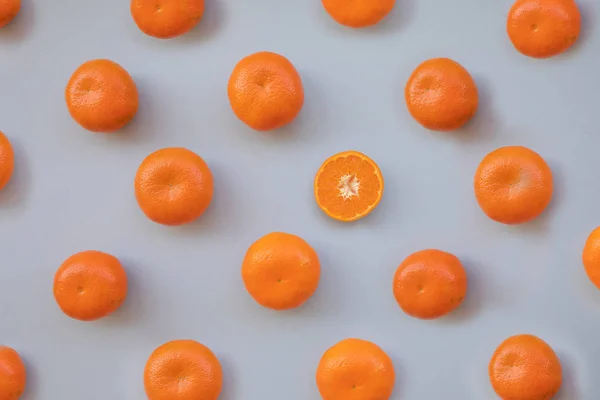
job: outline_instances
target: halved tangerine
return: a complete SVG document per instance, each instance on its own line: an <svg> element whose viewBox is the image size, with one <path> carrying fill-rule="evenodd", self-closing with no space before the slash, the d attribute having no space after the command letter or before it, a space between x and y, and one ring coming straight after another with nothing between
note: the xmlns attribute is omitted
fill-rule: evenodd
<svg viewBox="0 0 600 400"><path fill-rule="evenodd" d="M320 208L329 216L337 220L348 222L357 220L367 215L375 209L381 200L384 188L384 182L382 174L377 164L367 156L357 151L344 151L329 158L323 163L316 175L314 183L315 199Z"/></svg>

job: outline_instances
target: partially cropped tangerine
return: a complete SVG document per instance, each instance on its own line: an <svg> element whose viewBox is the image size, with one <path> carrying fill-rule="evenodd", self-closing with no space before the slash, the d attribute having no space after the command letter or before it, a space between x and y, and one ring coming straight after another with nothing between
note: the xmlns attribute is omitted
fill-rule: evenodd
<svg viewBox="0 0 600 400"><path fill-rule="evenodd" d="M7 25L16 17L20 10L21 6L21 0L0 0L0 28L1 28Z"/></svg>
<svg viewBox="0 0 600 400"><path fill-rule="evenodd" d="M205 4L203 0L131 0L130 8L131 14L136 24L141 31L150 36L161 39L170 39L185 34L198 24L204 13Z"/></svg>
<svg viewBox="0 0 600 400"><path fill-rule="evenodd" d="M317 386L323 400L386 400L391 397L395 384L395 372L392 360L380 347L373 343L362 339L350 338L337 343L324 353L318 365L316 373L316 380Z"/></svg>
<svg viewBox="0 0 600 400"><path fill-rule="evenodd" d="M560 362L553 349L543 340L535 336L527 334L523 334L510 337L501 343L492 355L488 369L491 385L498 396L503 400L550 400L557 394L562 384L562 370Z"/></svg>
<svg viewBox="0 0 600 400"><path fill-rule="evenodd" d="M86 62L77 68L67 83L65 97L68 110L73 119L84 128L90 131L107 133L115 131L123 127L131 121L137 113L139 101L137 88L132 78L126 70L114 61L103 59L98 59Z"/></svg>
<svg viewBox="0 0 600 400"><path fill-rule="evenodd" d="M215 355L209 348L194 340L174 340L161 345L150 355L144 370L144 386L148 400L217 400L221 392L223 381L223 374L221 364Z"/></svg>
<svg viewBox="0 0 600 400"><path fill-rule="evenodd" d="M285 57L276 53L263 51L245 57L237 63L228 81L228 95L231 107L235 115L252 129L259 131L267 131L282 127L293 121L302 109L304 102L304 91L300 75L292 63Z"/></svg>
<svg viewBox="0 0 600 400"><path fill-rule="evenodd" d="M591 282L600 290L600 227L596 227L589 235L584 245L582 256L583 265L586 273Z"/></svg>
<svg viewBox="0 0 600 400"><path fill-rule="evenodd" d="M451 131L461 127L471 120L478 108L478 89L469 72L457 62L448 58L435 58L423 61L412 73L405 87L405 99L408 110L412 117L425 128L436 131Z"/></svg>
<svg viewBox="0 0 600 400"><path fill-rule="evenodd" d="M461 305L466 295L468 283L467 275L459 259L454 254L434 249L427 249L410 254L400 265L395 274L393 284L393 292L397 302L404 312L413 317L424 319L433 319L446 315Z"/></svg>
<svg viewBox="0 0 600 400"><path fill-rule="evenodd" d="M24 392L26 385L26 371L25 366L19 354L12 348L0 345L0 400L18 400Z"/></svg>
<svg viewBox="0 0 600 400"><path fill-rule="evenodd" d="M72 318L84 321L92 321L106 316L117 310L125 300L128 289L128 282L125 270L117 258L101 251L90 250L76 253L65 260L56 272L54 280L53 291L56 302L64 313Z"/></svg>
<svg viewBox="0 0 600 400"><path fill-rule="evenodd" d="M553 194L553 179L551 170L545 161L539 154L528 148L521 146L506 146L493 151L486 155L480 163L475 174L474 183L475 195L480 207L489 218L505 224L518 224L527 222L534 219L544 211L550 202Z"/></svg>
<svg viewBox="0 0 600 400"><path fill-rule="evenodd" d="M13 148L9 140L4 133L0 131L0 191L4 188L10 180L12 176L14 168L14 153Z"/></svg>
<svg viewBox="0 0 600 400"><path fill-rule="evenodd" d="M307 242L298 236L281 232L273 232L262 237L253 243L246 252L242 265L242 278L246 289L256 302L264 307L276 310L284 310L298 307L310 298L317 289L320 277L320 262L316 252Z"/></svg>
<svg viewBox="0 0 600 400"><path fill-rule="evenodd" d="M366 216L376 208L382 198L384 187L384 180L378 165L371 159L358 151L344 151L328 158L321 166L315 175L314 187L315 199L321 210L334 219L347 222L354 221Z"/></svg>
<svg viewBox="0 0 600 400"><path fill-rule="evenodd" d="M526 56L537 58L546 58L554 56L567 50L577 41L581 30L581 17L579 9L574 0L517 0L510 9L507 19L506 27L509 38L516 49Z"/></svg>
<svg viewBox="0 0 600 400"><path fill-rule="evenodd" d="M386 17L392 10L395 4L395 0L355 0L351 1L345 0L322 0L323 6L329 15L337 22L342 25L353 28L362 28L374 25L378 23Z"/></svg>
<svg viewBox="0 0 600 400"><path fill-rule="evenodd" d="M213 193L213 176L207 164L199 155L185 148L163 148L152 153L143 160L137 171L134 182L135 194L139 207L150 220L163 225L173 226L187 224L199 218L206 210L212 201Z"/></svg>

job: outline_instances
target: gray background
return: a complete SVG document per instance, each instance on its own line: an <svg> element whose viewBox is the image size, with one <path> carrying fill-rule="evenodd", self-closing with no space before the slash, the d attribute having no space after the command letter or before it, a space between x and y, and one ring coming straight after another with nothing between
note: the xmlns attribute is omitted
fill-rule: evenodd
<svg viewBox="0 0 600 400"><path fill-rule="evenodd" d="M534 60L516 53L505 34L505 19L512 0L398 0L396 9L379 27L363 30L344 29L328 17L318 0L207 0L206 13L198 28L177 40L163 41L144 36L132 22L128 0L25 0L18 20L0 32L0 127L12 141L17 156L14 178L0 195L2 274L0 281L0 342L18 349L27 361L29 380L25 399L144 399L142 371L151 350L169 339L193 338L209 346L219 357L226 373L222 400L319 399L313 375L323 351L346 336L375 341L392 356L398 375L393 399L494 399L487 377L487 363L495 347L508 335L534 333L553 345L564 365L564 384L560 399L598 399L600 294L586 278L581 263L581 249L589 232L600 223L598 168L600 38L597 23L600 6L593 0L580 0L584 30L578 45L566 54L549 60ZM555 175L555 196L547 212L533 223L509 228L486 218L475 202L471 181L478 162L488 152L502 145L527 145L547 159ZM215 176L215 196L209 211L196 223L176 229L155 225L143 216L134 199L133 178L138 165L149 152L168 146L186 146L207 160ZM261 308L247 295L240 277L241 260L250 242L276 229L300 235L316 248L323 266L319 291L301 309L277 313ZM294 63L302 76L306 95L305 107L294 124L270 134L255 133L233 117L225 89L232 67L242 57L261 49L282 53ZM480 91L480 110L470 125L455 133L432 133L421 128L406 111L402 90L411 70L423 60L440 56L453 57L472 73ZM67 79L79 64L93 58L111 58L126 68L134 78L141 94L139 114L131 125L112 136L86 132L70 119L63 98ZM410 252L431 247L453 252L463 260L471 281L467 298L460 311L436 321L419 321L403 314L392 296L391 281L396 267ZM61 313L52 296L53 274L66 257L85 248L107 251L122 259L130 279L130 295L120 311L93 324L71 320ZM379 163L386 181L384 198L376 211L358 223L342 224L328 218L316 207L312 194L313 175L326 157L349 148L363 152Z"/></svg>

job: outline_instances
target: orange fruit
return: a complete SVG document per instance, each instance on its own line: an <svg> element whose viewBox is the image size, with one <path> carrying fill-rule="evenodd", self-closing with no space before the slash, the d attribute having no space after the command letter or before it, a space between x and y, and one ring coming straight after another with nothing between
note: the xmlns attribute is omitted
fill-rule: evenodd
<svg viewBox="0 0 600 400"><path fill-rule="evenodd" d="M408 256L399 266L394 277L393 292L397 302L405 313L416 318L427 319L438 318L451 312L461 304L467 292L467 275L459 259L450 253L434 249L429 249L416 252Z"/></svg>
<svg viewBox="0 0 600 400"><path fill-rule="evenodd" d="M21 0L0 0L0 28L4 27L14 19L19 12L21 7Z"/></svg>
<svg viewBox="0 0 600 400"><path fill-rule="evenodd" d="M18 353L14 349L4 346L0 346L0 400L16 400L20 398L26 386L26 370L22 360Z"/></svg>
<svg viewBox="0 0 600 400"><path fill-rule="evenodd" d="M89 250L77 253L66 259L58 269L54 277L53 291L56 302L64 313L72 318L84 321L96 320L112 313L120 307L126 298L128 287L127 275L123 267L117 258L109 254L99 251Z"/></svg>
<svg viewBox="0 0 600 400"><path fill-rule="evenodd" d="M448 131L458 129L471 120L478 108L478 89L473 79L467 70L457 62L447 58L434 58L422 62L412 73L405 87L405 100L409 112L415 120L425 128L436 131Z"/></svg>
<svg viewBox="0 0 600 400"><path fill-rule="evenodd" d="M576 42L580 34L581 26L581 18L579 8L574 0L516 0L508 14L506 29L511 42L518 51L527 56L537 58L546 58L564 52Z"/></svg>
<svg viewBox="0 0 600 400"><path fill-rule="evenodd" d="M596 287L600 289L600 226L591 232L584 245L582 257L584 268L589 279Z"/></svg>
<svg viewBox="0 0 600 400"><path fill-rule="evenodd" d="M316 174L314 184L315 199L321 210L334 219L347 222L354 221L366 216L376 208L382 198L384 187L384 180L381 172L377 164L367 156L356 151L344 151L328 158L321 166Z"/></svg>
<svg viewBox="0 0 600 400"><path fill-rule="evenodd" d="M377 345L365 340L351 338L340 341L325 352L320 361L316 373L316 380L317 386L323 400L386 400L391 396L395 382L395 373L392 361L388 355Z"/></svg>
<svg viewBox="0 0 600 400"><path fill-rule="evenodd" d="M138 28L145 34L156 38L167 39L182 35L189 31L198 24L204 13L204 0L131 0L130 8L131 14Z"/></svg>
<svg viewBox="0 0 600 400"><path fill-rule="evenodd" d="M323 6L328 14L336 21L342 25L353 28L361 28L371 26L378 23L391 12L395 4L395 0L355 0L351 1L345 0L322 0Z"/></svg>
<svg viewBox="0 0 600 400"><path fill-rule="evenodd" d="M76 122L84 128L93 132L113 132L123 127L133 119L138 109L138 93L135 83L127 71L118 64L112 61L104 59L98 59L86 62L77 68L69 80L65 92L66 101L69 113Z"/></svg>
<svg viewBox="0 0 600 400"><path fill-rule="evenodd" d="M560 361L551 347L541 339L532 335L523 334L510 337L500 344L493 354L489 364L489 375L492 386L497 395L504 400L549 400L559 391L562 381L562 371Z"/></svg>
<svg viewBox="0 0 600 400"><path fill-rule="evenodd" d="M149 219L160 224L172 226L181 225L192 222L202 215L208 207L213 197L213 176L207 164L199 155L185 148L163 148L152 153L143 160L137 171L134 182L135 194L139 207Z"/></svg>
<svg viewBox="0 0 600 400"><path fill-rule="evenodd" d="M265 307L276 310L284 310L298 307L311 297L318 287L320 276L320 263L317 254L311 246L301 238L295 235L279 232L273 232L262 237L253 243L246 252L242 265L241 273L244 284L248 292L256 302Z"/></svg>
<svg viewBox="0 0 600 400"><path fill-rule="evenodd" d="M11 143L1 130L0 133L0 190L2 190L10 180L12 176L14 168L14 152Z"/></svg>
<svg viewBox="0 0 600 400"><path fill-rule="evenodd" d="M489 218L505 224L519 224L532 220L542 213L551 201L553 190L553 182L552 173L545 161L539 154L525 147L519 146L506 146L493 151L484 157L477 169L474 180L475 195L480 207Z"/></svg>
<svg viewBox="0 0 600 400"><path fill-rule="evenodd" d="M193 340L174 340L161 345L150 355L144 370L144 384L146 393L149 400L216 400L221 392L223 377L221 364L212 351L207 347Z"/></svg>
<svg viewBox="0 0 600 400"><path fill-rule="evenodd" d="M237 63L228 81L228 96L234 114L242 121L254 130L265 131L279 128L292 122L300 112L304 103L304 91L300 76L291 62L286 58L278 54L270 52L258 52L244 58Z"/></svg>

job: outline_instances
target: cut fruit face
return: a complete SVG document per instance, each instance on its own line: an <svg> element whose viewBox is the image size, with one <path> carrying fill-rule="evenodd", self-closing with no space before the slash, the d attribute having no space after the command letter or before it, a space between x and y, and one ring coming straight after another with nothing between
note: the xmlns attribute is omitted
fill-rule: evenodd
<svg viewBox="0 0 600 400"><path fill-rule="evenodd" d="M376 163L364 154L354 151L346 151L337 154L327 159L320 168L316 175L314 185L316 203L325 213L334 219L348 222L357 220L367 215L376 208L382 197L384 186L384 181L380 170Z"/></svg>

